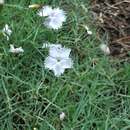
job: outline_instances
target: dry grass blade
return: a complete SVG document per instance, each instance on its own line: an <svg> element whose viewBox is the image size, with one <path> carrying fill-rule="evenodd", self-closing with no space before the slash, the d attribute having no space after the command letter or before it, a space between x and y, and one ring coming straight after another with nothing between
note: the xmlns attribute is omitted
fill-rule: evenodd
<svg viewBox="0 0 130 130"><path fill-rule="evenodd" d="M130 1L126 0L123 1L119 0L112 0L114 1L108 0L103 1L97 0L92 0L92 9L93 11L96 15L97 16L96 19L98 25L101 29L103 33L104 31L109 34L109 43L110 47L113 51L112 55L115 56L125 54L124 59L127 55L126 51L129 51L130 49L130 25L129 27L130 19L130 13L129 15L130 7ZM118 50L118 53L116 53L116 50Z"/></svg>

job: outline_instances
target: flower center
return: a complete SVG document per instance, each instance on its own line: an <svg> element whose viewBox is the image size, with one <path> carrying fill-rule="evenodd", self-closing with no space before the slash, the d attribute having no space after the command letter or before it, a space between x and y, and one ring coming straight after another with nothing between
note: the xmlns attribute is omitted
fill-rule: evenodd
<svg viewBox="0 0 130 130"><path fill-rule="evenodd" d="M54 11L51 15L51 17L56 18L57 17L57 13L55 12Z"/></svg>
<svg viewBox="0 0 130 130"><path fill-rule="evenodd" d="M60 62L61 60L62 59L58 57L56 58L57 62Z"/></svg>

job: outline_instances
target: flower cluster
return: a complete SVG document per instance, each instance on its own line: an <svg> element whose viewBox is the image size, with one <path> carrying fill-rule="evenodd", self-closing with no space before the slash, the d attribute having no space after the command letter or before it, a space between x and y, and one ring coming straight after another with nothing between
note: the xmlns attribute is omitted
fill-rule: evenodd
<svg viewBox="0 0 130 130"><path fill-rule="evenodd" d="M10 25L6 24L3 29L2 32L5 37L6 37L7 41L9 41L9 37L12 33L12 31L9 26ZM10 44L10 47L9 52L14 53L23 53L24 51L22 47L15 48L14 45Z"/></svg>
<svg viewBox="0 0 130 130"><path fill-rule="evenodd" d="M60 44L58 44L44 43L42 47L43 48L48 48L49 50L49 54L45 59L44 64L45 68L50 70L54 72L54 75L58 77L62 75L65 71L67 69L73 68L73 61L70 56L71 50L71 49L64 47ZM47 28L57 30L61 28L63 24L66 20L66 12L59 8L53 8L49 6L43 6L39 11L38 9L37 15L38 15L45 18L44 20L44 24ZM3 34L9 42L9 38L12 33L12 31L8 25L9 24L6 24L2 31ZM17 54L19 53L23 53L24 51L24 50L21 46L16 48L15 49L15 45L10 44L10 47L9 52ZM88 35L92 35L92 30L91 32L87 25L83 25L83 26L87 32ZM41 7L41 6L37 4L32 4L34 5L29 5L29 8L37 8L37 9ZM104 51L108 53L109 53L109 49L102 45L101 48ZM65 116L62 112L61 117L62 118Z"/></svg>

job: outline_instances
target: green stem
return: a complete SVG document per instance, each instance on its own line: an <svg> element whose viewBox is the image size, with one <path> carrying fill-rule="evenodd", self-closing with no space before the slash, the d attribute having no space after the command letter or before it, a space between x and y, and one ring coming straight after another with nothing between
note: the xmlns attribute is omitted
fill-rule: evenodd
<svg viewBox="0 0 130 130"><path fill-rule="evenodd" d="M4 6L14 8L23 9L27 10L29 8L25 7L27 8L17 5L7 4L4 4Z"/></svg>

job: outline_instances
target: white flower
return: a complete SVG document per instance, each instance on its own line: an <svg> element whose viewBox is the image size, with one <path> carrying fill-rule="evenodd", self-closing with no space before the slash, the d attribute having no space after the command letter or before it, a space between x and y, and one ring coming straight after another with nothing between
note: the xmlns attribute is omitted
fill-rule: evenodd
<svg viewBox="0 0 130 130"><path fill-rule="evenodd" d="M83 25L85 29L86 29L88 34L91 35L92 35L92 30L91 32L87 25Z"/></svg>
<svg viewBox="0 0 130 130"><path fill-rule="evenodd" d="M62 10L58 8L55 9L53 9L52 13L47 17L44 23L48 28L57 29L61 28L64 21L65 23L66 19L65 12Z"/></svg>
<svg viewBox="0 0 130 130"><path fill-rule="evenodd" d="M42 17L45 16L49 16L52 12L53 11L52 7L48 6L43 6L45 7L41 7L43 8L39 10L38 15Z"/></svg>
<svg viewBox="0 0 130 130"><path fill-rule="evenodd" d="M55 76L59 77L60 75L64 73L65 69L72 68L73 66L73 62L71 58L69 57L71 50L72 49L68 49L63 47L63 48L60 46L52 46L54 47L50 47L49 52L49 56L46 58L44 64L46 69L47 67L48 69L53 71L55 75Z"/></svg>
<svg viewBox="0 0 130 130"><path fill-rule="evenodd" d="M105 54L109 55L110 54L110 50L108 46L106 44L102 44L101 43L100 48Z"/></svg>
<svg viewBox="0 0 130 130"><path fill-rule="evenodd" d="M64 112L63 111L60 115L60 120L63 121L65 117L66 116Z"/></svg>
<svg viewBox="0 0 130 130"><path fill-rule="evenodd" d="M14 53L23 53L24 51L22 47L17 48L13 47L15 46L11 44L10 47L10 48L9 52Z"/></svg>
<svg viewBox="0 0 130 130"><path fill-rule="evenodd" d="M2 31L3 35L7 38L8 41L9 39L10 34L11 36L12 31L9 27L8 24L6 24Z"/></svg>
<svg viewBox="0 0 130 130"><path fill-rule="evenodd" d="M44 25L51 29L58 29L62 27L63 22L67 21L66 20L65 12L59 8L56 8L52 9L51 7L47 6L43 7L38 13L39 16L47 16L47 18L45 20Z"/></svg>

